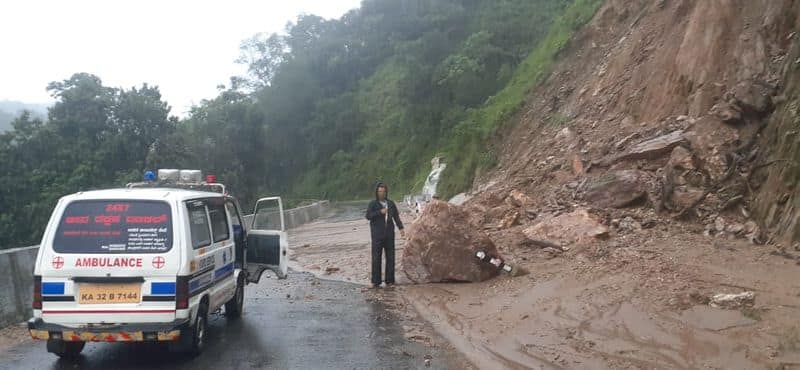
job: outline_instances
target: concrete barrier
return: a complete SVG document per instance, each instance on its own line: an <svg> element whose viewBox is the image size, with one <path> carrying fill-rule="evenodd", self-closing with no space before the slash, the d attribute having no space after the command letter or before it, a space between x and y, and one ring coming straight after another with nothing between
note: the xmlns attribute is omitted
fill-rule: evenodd
<svg viewBox="0 0 800 370"><path fill-rule="evenodd" d="M32 314L33 288L33 273L39 246L0 250L0 279L0 328L24 321L30 318ZM329 207L329 201L319 201L309 205L283 211L287 230L312 221L320 217ZM248 214L245 218L245 222L249 228L253 216Z"/></svg>
<svg viewBox="0 0 800 370"><path fill-rule="evenodd" d="M316 202L310 205L291 209L284 211L284 221L286 230L292 229L320 218L328 209L330 204L327 200ZM260 212L257 216L257 225L275 225L274 228L279 228L280 220L280 215L276 210L271 212ZM243 217L248 231L253 219L253 215L247 215Z"/></svg>
<svg viewBox="0 0 800 370"><path fill-rule="evenodd" d="M26 320L31 316L33 296L33 271L38 250L38 246L26 247L0 251L0 271L5 272L0 275L0 328Z"/></svg>

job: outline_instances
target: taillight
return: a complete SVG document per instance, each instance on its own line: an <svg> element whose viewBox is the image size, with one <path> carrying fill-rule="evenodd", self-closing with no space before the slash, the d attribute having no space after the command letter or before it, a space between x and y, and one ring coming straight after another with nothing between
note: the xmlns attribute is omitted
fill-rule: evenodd
<svg viewBox="0 0 800 370"><path fill-rule="evenodd" d="M41 276L34 276L34 280L33 305L33 309L42 309L42 280Z"/></svg>
<svg viewBox="0 0 800 370"><path fill-rule="evenodd" d="M188 309L189 305L189 276L178 276L176 283L176 309Z"/></svg>

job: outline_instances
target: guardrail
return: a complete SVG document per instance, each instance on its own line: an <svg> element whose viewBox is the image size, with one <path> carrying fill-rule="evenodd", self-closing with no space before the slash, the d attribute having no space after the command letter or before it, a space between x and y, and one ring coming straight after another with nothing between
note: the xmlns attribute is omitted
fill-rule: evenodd
<svg viewBox="0 0 800 370"><path fill-rule="evenodd" d="M29 319L31 312L31 306L33 299L33 271L38 250L39 245L0 251L0 271L4 271L0 276L0 328Z"/></svg>
<svg viewBox="0 0 800 370"><path fill-rule="evenodd" d="M39 245L0 251L0 291L0 328L27 320L32 315L31 306L33 299L33 272ZM320 217L329 207L329 201L319 201L313 204L283 211L287 229L293 228L312 221ZM246 215L245 222L249 225L253 215Z"/></svg>

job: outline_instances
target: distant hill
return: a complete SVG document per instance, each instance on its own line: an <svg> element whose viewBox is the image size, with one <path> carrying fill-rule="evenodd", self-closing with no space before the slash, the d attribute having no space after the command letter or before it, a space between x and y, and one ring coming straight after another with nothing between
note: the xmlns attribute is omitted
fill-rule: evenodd
<svg viewBox="0 0 800 370"><path fill-rule="evenodd" d="M25 110L31 111L36 116L44 118L47 116L47 111L48 105L42 104L22 103L24 102L5 100L0 100L0 133L12 128L11 127L11 122Z"/></svg>

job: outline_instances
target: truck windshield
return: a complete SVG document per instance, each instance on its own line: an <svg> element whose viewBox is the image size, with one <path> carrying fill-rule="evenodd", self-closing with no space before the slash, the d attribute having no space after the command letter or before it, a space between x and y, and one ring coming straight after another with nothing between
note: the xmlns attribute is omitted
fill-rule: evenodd
<svg viewBox="0 0 800 370"><path fill-rule="evenodd" d="M61 219L53 244L54 251L58 253L164 253L172 248L172 231L171 208L168 203L161 201L127 200L94 200L90 201L74 201L67 206Z"/></svg>

